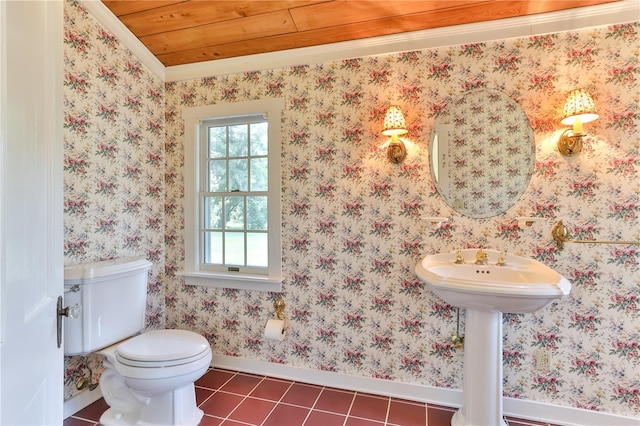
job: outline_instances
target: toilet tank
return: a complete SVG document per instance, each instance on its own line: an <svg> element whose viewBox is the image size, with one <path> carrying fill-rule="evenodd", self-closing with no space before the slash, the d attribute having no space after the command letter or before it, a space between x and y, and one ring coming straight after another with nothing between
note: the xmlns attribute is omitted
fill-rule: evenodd
<svg viewBox="0 0 640 426"><path fill-rule="evenodd" d="M64 317L64 355L84 355L106 347L135 334L144 329L145 319L148 273L153 264L144 259L135 257L127 257L64 267L64 305L71 308L77 304L82 307L78 318Z"/></svg>

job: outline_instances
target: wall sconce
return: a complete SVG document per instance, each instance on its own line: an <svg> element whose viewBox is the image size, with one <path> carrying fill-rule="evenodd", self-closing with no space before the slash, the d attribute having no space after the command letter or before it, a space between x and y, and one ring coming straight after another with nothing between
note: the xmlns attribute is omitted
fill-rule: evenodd
<svg viewBox="0 0 640 426"><path fill-rule="evenodd" d="M381 133L386 136L391 136L391 141L388 146L387 151L387 158L393 163L398 163L404 160L406 156L406 149L403 142L399 140L398 136L408 133L404 116L399 106L390 106L387 111L384 119L382 132Z"/></svg>
<svg viewBox="0 0 640 426"><path fill-rule="evenodd" d="M582 140L584 135L582 124L596 120L599 116L595 104L588 92L583 89L572 90L568 96L564 107L563 116L561 123L564 125L572 125L574 129L567 129L560 137L558 144L558 149L561 154L565 156L575 156L581 152L583 144Z"/></svg>

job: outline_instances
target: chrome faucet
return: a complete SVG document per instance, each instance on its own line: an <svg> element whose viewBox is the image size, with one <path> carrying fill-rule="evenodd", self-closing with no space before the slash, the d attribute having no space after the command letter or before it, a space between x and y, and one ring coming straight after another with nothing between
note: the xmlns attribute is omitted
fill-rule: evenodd
<svg viewBox="0 0 640 426"><path fill-rule="evenodd" d="M476 254L476 259L475 264L480 265L486 265L488 262L488 255L483 250L481 246Z"/></svg>

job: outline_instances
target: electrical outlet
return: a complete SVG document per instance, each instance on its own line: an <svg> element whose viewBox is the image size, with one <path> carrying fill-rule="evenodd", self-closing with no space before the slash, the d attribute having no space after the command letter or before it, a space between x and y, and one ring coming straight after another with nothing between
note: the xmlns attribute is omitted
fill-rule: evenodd
<svg viewBox="0 0 640 426"><path fill-rule="evenodd" d="M550 351L545 349L540 349L536 351L535 356L536 363L535 366L536 370L543 372L550 372L551 356Z"/></svg>

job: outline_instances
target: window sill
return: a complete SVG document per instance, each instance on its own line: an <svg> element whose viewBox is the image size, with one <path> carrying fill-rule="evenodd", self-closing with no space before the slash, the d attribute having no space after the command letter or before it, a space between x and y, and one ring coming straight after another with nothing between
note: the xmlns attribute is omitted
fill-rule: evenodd
<svg viewBox="0 0 640 426"><path fill-rule="evenodd" d="M244 290L270 292L282 292L282 277L271 277L252 275L242 275L195 271L180 271L175 274L183 277L187 285L192 285L217 288L228 288Z"/></svg>

